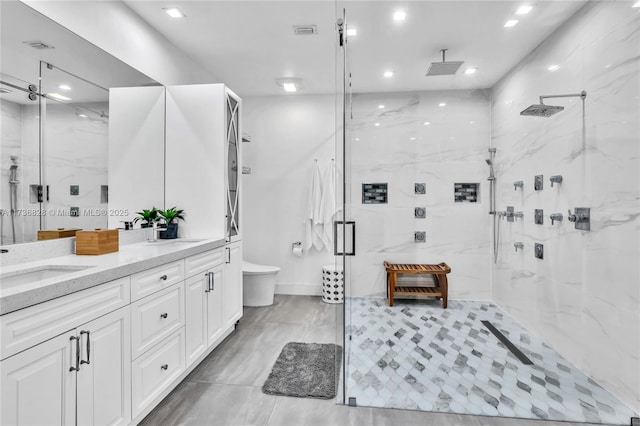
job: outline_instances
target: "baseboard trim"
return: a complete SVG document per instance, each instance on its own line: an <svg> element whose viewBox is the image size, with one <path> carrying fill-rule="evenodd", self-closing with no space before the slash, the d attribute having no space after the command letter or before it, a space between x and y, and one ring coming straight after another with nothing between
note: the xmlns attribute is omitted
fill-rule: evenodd
<svg viewBox="0 0 640 426"><path fill-rule="evenodd" d="M318 284L289 284L281 283L276 285L275 294L294 295L305 295L322 296L322 286Z"/></svg>

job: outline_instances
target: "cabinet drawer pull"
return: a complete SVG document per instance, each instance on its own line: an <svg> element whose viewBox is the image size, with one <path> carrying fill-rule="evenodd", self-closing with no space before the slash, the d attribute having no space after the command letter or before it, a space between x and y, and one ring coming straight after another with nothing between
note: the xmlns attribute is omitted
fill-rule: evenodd
<svg viewBox="0 0 640 426"><path fill-rule="evenodd" d="M84 330L80 332L80 339L84 333L85 334L87 335L86 355L87 354L86 360L81 360L80 364L90 364L90 351L91 347L90 340L90 331L88 331Z"/></svg>
<svg viewBox="0 0 640 426"><path fill-rule="evenodd" d="M80 338L75 336L70 336L70 341L71 341L75 340L76 354L75 359L76 357L75 363L75 367L73 366L70 367L69 371L78 371L81 369L79 368L80 362Z"/></svg>
<svg viewBox="0 0 640 426"><path fill-rule="evenodd" d="M165 274L166 275L162 275L160 278L160 280L162 280L166 281L168 278L169 277Z"/></svg>
<svg viewBox="0 0 640 426"><path fill-rule="evenodd" d="M168 368L168 364L163 364L162 366L161 364L161 369L163 370L167 370Z"/></svg>
<svg viewBox="0 0 640 426"><path fill-rule="evenodd" d="M168 313L162 313L160 316L161 318L166 319L168 317Z"/></svg>

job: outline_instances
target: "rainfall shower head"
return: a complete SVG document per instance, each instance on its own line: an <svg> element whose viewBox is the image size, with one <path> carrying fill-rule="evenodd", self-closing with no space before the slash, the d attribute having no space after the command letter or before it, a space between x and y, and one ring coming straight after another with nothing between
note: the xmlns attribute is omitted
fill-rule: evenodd
<svg viewBox="0 0 640 426"><path fill-rule="evenodd" d="M524 110L520 112L520 115L527 116L545 117L549 117L565 109L561 106L554 106L542 104L535 104L530 106Z"/></svg>
<svg viewBox="0 0 640 426"><path fill-rule="evenodd" d="M485 160L488 165L492 166L493 164L491 159L487 159Z"/></svg>
<svg viewBox="0 0 640 426"><path fill-rule="evenodd" d="M429 67L426 76L435 76L450 75L454 75L460 67L465 61L455 61L445 62L445 52L449 49L441 49L442 55L442 62L432 62Z"/></svg>
<svg viewBox="0 0 640 426"><path fill-rule="evenodd" d="M539 97L540 103L532 105L520 112L520 115L526 116L545 117L549 117L555 114L564 110L564 106L559 106L545 105L543 99L550 98L580 97L582 101L583 107L583 113L584 111L584 101L587 95L587 91L583 91L577 94L555 95L548 95Z"/></svg>

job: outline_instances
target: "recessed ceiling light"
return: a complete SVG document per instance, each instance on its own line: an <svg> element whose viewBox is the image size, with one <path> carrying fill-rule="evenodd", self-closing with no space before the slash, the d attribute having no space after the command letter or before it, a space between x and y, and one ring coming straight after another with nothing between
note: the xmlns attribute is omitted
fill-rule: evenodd
<svg viewBox="0 0 640 426"><path fill-rule="evenodd" d="M469 124L475 124L475 121L471 120L470 122L469 120Z"/></svg>
<svg viewBox="0 0 640 426"><path fill-rule="evenodd" d="M393 16L393 20L396 21L404 21L406 18L406 11L402 10L398 10L394 12Z"/></svg>
<svg viewBox="0 0 640 426"><path fill-rule="evenodd" d="M441 102L440 104L439 102L439 107L443 107L447 105L446 104L445 102Z"/></svg>
<svg viewBox="0 0 640 426"><path fill-rule="evenodd" d="M389 78L393 76L394 75L393 71L385 71L383 75L384 75L385 78Z"/></svg>
<svg viewBox="0 0 640 426"><path fill-rule="evenodd" d="M521 5L516 12L517 15L525 15L529 13L532 9L532 6L526 5Z"/></svg>
<svg viewBox="0 0 640 426"><path fill-rule="evenodd" d="M552 72L558 70L560 68L559 65L554 65L556 64L552 65L548 67L548 71Z"/></svg>
<svg viewBox="0 0 640 426"><path fill-rule="evenodd" d="M53 98L64 101L69 101L72 99L58 93L50 93L46 96Z"/></svg>
<svg viewBox="0 0 640 426"><path fill-rule="evenodd" d="M509 28L513 27L517 25L519 21L517 20L508 20L504 25L505 28Z"/></svg>
<svg viewBox="0 0 640 426"><path fill-rule="evenodd" d="M170 17L175 18L183 18L187 16L179 9L174 7L170 8L163 8L163 9Z"/></svg>
<svg viewBox="0 0 640 426"><path fill-rule="evenodd" d="M88 118L89 117L85 114L78 114L78 117L84 118Z"/></svg>
<svg viewBox="0 0 640 426"><path fill-rule="evenodd" d="M430 125L431 123L427 121L422 124L426 125Z"/></svg>
<svg viewBox="0 0 640 426"><path fill-rule="evenodd" d="M302 89L302 79L290 77L288 78L282 78L276 79L276 84L282 88L285 92L289 93L293 93L298 91Z"/></svg>
<svg viewBox="0 0 640 426"><path fill-rule="evenodd" d="M632 7L635 8L640 8L640 1L639 1L635 3Z"/></svg>
<svg viewBox="0 0 640 426"><path fill-rule="evenodd" d="M476 73L477 69L472 67L473 68L467 68L464 73L468 75L470 75Z"/></svg>
<svg viewBox="0 0 640 426"><path fill-rule="evenodd" d="M347 36L357 36L357 29L353 28L349 28L351 29L347 29Z"/></svg>
<svg viewBox="0 0 640 426"><path fill-rule="evenodd" d="M385 107L385 105L381 104L379 105L378 106L379 109L384 109Z"/></svg>
<svg viewBox="0 0 640 426"><path fill-rule="evenodd" d="M361 139L359 138L355 138L355 141L359 141Z"/></svg>
<svg viewBox="0 0 640 426"><path fill-rule="evenodd" d="M295 83L291 82L287 82L289 83L283 83L283 87L286 92L296 92L297 90Z"/></svg>
<svg viewBox="0 0 640 426"><path fill-rule="evenodd" d="M376 122L374 125L377 127L380 126L380 123Z"/></svg>
<svg viewBox="0 0 640 426"><path fill-rule="evenodd" d="M62 84L57 87L61 90L63 90L67 91L71 90L71 87L65 84Z"/></svg>
<svg viewBox="0 0 640 426"><path fill-rule="evenodd" d="M416 138L414 137L410 137L410 140L416 140Z"/></svg>

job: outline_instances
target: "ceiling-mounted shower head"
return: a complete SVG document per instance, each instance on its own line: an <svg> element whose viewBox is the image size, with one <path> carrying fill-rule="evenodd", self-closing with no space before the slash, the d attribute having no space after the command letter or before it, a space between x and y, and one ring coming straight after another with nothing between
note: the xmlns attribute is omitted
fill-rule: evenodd
<svg viewBox="0 0 640 426"><path fill-rule="evenodd" d="M542 104L535 104L530 106L524 110L520 112L520 115L527 116L545 117L549 117L565 109L563 106L554 106Z"/></svg>
<svg viewBox="0 0 640 426"><path fill-rule="evenodd" d="M445 62L445 52L449 49L441 49L442 55L442 62L432 62L425 76L435 76L450 75L454 75L460 67L465 61L455 61Z"/></svg>

